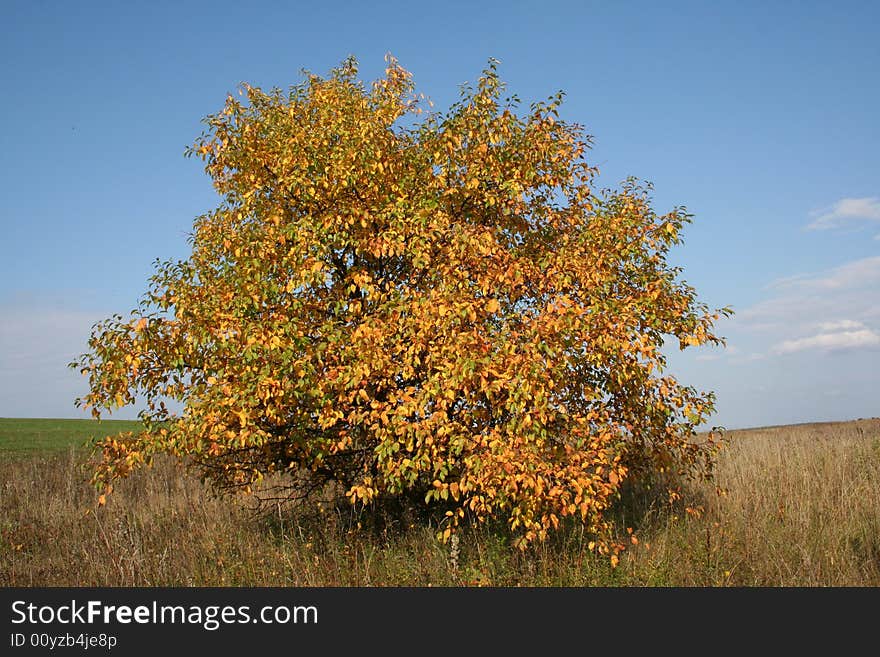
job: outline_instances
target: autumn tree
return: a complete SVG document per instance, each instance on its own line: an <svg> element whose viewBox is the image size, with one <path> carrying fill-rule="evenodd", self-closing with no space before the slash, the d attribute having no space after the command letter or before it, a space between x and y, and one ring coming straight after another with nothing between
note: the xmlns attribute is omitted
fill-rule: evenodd
<svg viewBox="0 0 880 657"><path fill-rule="evenodd" d="M326 77L311 74L285 92L243 85L237 98L231 94L188 153L202 159L221 199L216 209L194 220L189 259L158 264L148 289L130 318L117 315L94 326L87 353L71 364L89 377L90 392L76 403L95 414L144 400L141 431L103 439L95 482L104 488L161 452L187 459L220 488L249 490L268 473L290 472L293 497L326 482L337 482L356 506L407 496L447 514L440 530L445 537L465 520L505 519L522 545L544 537L568 515L581 519L601 550L609 550L607 511L626 479L665 469L698 476L711 472L711 441L695 441L695 431L713 410L713 395L683 385L665 371L664 340L676 340L680 347L721 342L712 329L722 312L707 309L666 259L690 217L681 207L659 217L652 209L647 186L629 180L618 191L594 191L595 170L583 159L591 142L580 126L558 119L562 93L522 110L517 97L506 97L494 60L446 113L434 112L415 90L410 74L389 57L385 77L368 86L358 81L356 62L350 58Z"/></svg>

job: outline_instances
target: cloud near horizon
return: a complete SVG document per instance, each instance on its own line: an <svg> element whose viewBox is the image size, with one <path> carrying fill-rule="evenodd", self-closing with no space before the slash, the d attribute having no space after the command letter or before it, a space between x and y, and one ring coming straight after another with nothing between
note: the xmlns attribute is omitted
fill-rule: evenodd
<svg viewBox="0 0 880 657"><path fill-rule="evenodd" d="M880 334L866 327L860 323L843 320L844 321L824 324L829 327L837 327L817 334L797 339L783 341L774 347L773 352L777 354L786 354L810 350L817 351L836 351L865 348L873 348L880 347Z"/></svg>
<svg viewBox="0 0 880 657"><path fill-rule="evenodd" d="M841 320L828 322L820 322L817 327L824 333L839 331L856 330L866 328L863 322L845 319Z"/></svg>
<svg viewBox="0 0 880 657"><path fill-rule="evenodd" d="M777 279L764 288L772 295L736 313L733 319L737 327L747 330L750 334L777 335L777 344L797 336L861 329L868 325L877 326L880 321L880 255L847 262L827 270Z"/></svg>
<svg viewBox="0 0 880 657"><path fill-rule="evenodd" d="M876 350L880 344L880 255L850 261L829 269L780 278L765 287L770 296L737 314L734 319L738 327L745 330L750 336L756 352L774 356L806 352L827 353L868 349Z"/></svg>
<svg viewBox="0 0 880 657"><path fill-rule="evenodd" d="M817 274L799 274L778 279L768 284L765 289L776 289L789 291L812 292L845 288L851 288L880 283L880 256L871 256L851 261Z"/></svg>
<svg viewBox="0 0 880 657"><path fill-rule="evenodd" d="M860 198L842 198L831 206L809 213L814 220L806 226L807 230L825 230L839 228L854 221L858 222L873 221L880 222L880 197L862 197Z"/></svg>

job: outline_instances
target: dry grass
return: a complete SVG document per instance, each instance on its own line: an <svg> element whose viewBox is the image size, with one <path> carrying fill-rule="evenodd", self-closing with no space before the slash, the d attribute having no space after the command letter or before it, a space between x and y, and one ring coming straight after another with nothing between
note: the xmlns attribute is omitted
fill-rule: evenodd
<svg viewBox="0 0 880 657"><path fill-rule="evenodd" d="M456 550L436 542L432 527L360 514L341 509L310 517L280 510L274 516L255 516L244 504L215 499L200 482L167 460L121 483L105 507L98 508L78 451L0 459L0 585L39 586L372 586L377 585L668 586L880 586L880 419L830 424L804 425L730 432L718 465L718 482L727 492L719 497L710 487L691 487L680 505L669 506L648 495L635 496L616 511L623 527L634 527L640 543L630 546L616 569L586 549L587 538L574 525L546 543L524 553L512 548L503 529L486 527L465 532Z"/></svg>
<svg viewBox="0 0 880 657"><path fill-rule="evenodd" d="M707 487L691 491L690 503L704 507L695 513L670 511L645 519L642 532L653 539L650 549L631 550L627 566L651 582L680 585L791 586L880 586L880 419L849 422L797 425L727 432L728 443L718 462L717 483L724 491L720 497Z"/></svg>

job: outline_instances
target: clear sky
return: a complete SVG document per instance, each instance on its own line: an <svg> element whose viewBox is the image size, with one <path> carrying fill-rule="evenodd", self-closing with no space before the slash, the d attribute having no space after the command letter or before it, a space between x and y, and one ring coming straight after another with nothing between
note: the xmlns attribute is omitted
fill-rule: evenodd
<svg viewBox="0 0 880 657"><path fill-rule="evenodd" d="M719 326L729 348L670 352L670 369L686 383L718 393L716 423L729 428L880 416L880 17L878 2L457 2L163 2L49 2L0 1L0 194L0 417L80 417L72 401L86 391L85 380L65 365L85 349L90 324L115 312L126 314L144 291L155 260L187 257L186 236L196 216L215 206L218 200L198 161L182 154L202 131L201 118L217 110L240 83L286 87L300 81L302 68L322 75L353 53L367 82L381 75L389 51L413 74L417 86L442 110L456 99L460 84L476 79L491 56L501 61L499 74L526 105L564 89L563 118L583 125L596 141L589 160L600 168L600 186L615 186L629 174L653 183L658 213L682 204L695 216L673 258L709 306L732 306L737 315Z"/></svg>

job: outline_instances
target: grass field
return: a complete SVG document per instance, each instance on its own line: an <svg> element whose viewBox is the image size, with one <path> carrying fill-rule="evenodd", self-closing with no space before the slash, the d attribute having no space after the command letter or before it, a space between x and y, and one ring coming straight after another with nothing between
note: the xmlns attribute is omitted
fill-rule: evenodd
<svg viewBox="0 0 880 657"><path fill-rule="evenodd" d="M340 509L317 517L279 508L273 515L255 515L244 500L230 501L215 498L205 486L176 463L160 459L154 467L120 483L105 507L97 507L85 461L87 452L76 447L97 430L129 428L122 424L51 420L0 420L0 585L215 586L242 585L269 586L478 585L535 586L880 586L880 418L842 423L815 424L732 431L718 461L718 482L725 494L703 485L690 486L680 504L672 506L646 493L626 500L614 511L622 531L632 526L639 541L626 550L617 569L590 551L578 526L572 525L548 541L523 553L512 547L503 526L466 530L457 547L438 543L430 527Z"/></svg>
<svg viewBox="0 0 880 657"><path fill-rule="evenodd" d="M3 455L16 454L46 454L82 447L95 435L106 435L134 429L140 424L136 421L114 420L99 421L83 419L18 419L0 418L0 451Z"/></svg>

